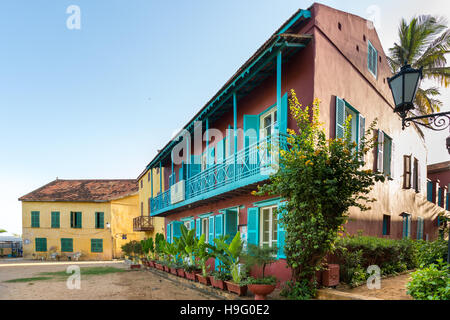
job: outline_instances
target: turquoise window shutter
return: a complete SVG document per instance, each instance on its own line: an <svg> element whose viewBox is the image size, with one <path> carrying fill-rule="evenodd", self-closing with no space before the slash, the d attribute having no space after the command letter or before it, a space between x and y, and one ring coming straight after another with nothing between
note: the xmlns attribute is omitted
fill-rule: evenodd
<svg viewBox="0 0 450 320"><path fill-rule="evenodd" d="M225 140L227 139L222 139L222 140L218 142L217 147L217 163L221 164L222 163L224 162L225 156Z"/></svg>
<svg viewBox="0 0 450 320"><path fill-rule="evenodd" d="M190 230L195 230L195 219L191 219L190 222Z"/></svg>
<svg viewBox="0 0 450 320"><path fill-rule="evenodd" d="M76 221L77 219L76 224L77 224L76 227L78 228L82 228L82 212L77 212L76 215Z"/></svg>
<svg viewBox="0 0 450 320"><path fill-rule="evenodd" d="M223 235L223 214L220 214L215 216L215 238L218 238Z"/></svg>
<svg viewBox="0 0 450 320"><path fill-rule="evenodd" d="M215 163L215 147L210 147L208 151L208 160L207 158L208 167L210 167L214 165Z"/></svg>
<svg viewBox="0 0 450 320"><path fill-rule="evenodd" d="M201 155L191 155L191 162L189 166L190 166L190 172L189 177L192 177L196 175L201 172Z"/></svg>
<svg viewBox="0 0 450 320"><path fill-rule="evenodd" d="M277 226L277 244L278 248L277 257L280 259L285 259L286 257L284 248L285 246L285 236L286 232L285 231L284 226L280 221L283 215L287 211L283 210L285 206L285 203L281 203L278 205L279 211L277 217L278 221Z"/></svg>
<svg viewBox="0 0 450 320"><path fill-rule="evenodd" d="M251 145L257 142L258 141L259 129L259 116L257 115L244 115L244 123L243 127L244 133L244 148L246 148Z"/></svg>
<svg viewBox="0 0 450 320"><path fill-rule="evenodd" d="M257 207L253 208L248 208L247 211L247 243L250 244L259 245L259 209L260 208Z"/></svg>
<svg viewBox="0 0 450 320"><path fill-rule="evenodd" d="M181 237L181 226L183 223L184 222L177 221L173 221L172 224L172 239Z"/></svg>
<svg viewBox="0 0 450 320"><path fill-rule="evenodd" d="M234 134L232 130L231 129L231 125L229 125L228 128L226 143L228 144L229 156L233 155L234 153Z"/></svg>
<svg viewBox="0 0 450 320"><path fill-rule="evenodd" d="M279 127L280 133L284 133L283 134L287 132L288 116L288 95L289 94L285 93L282 98L281 103L281 116L279 122Z"/></svg>
<svg viewBox="0 0 450 320"><path fill-rule="evenodd" d="M201 219L196 219L196 235L197 239L199 239L201 235Z"/></svg>
<svg viewBox="0 0 450 320"><path fill-rule="evenodd" d="M229 235L229 239L228 241L229 243L233 239L237 232L238 225L237 216L237 211L235 210L227 210L225 211L224 220L225 220L224 225L224 233L225 235Z"/></svg>
<svg viewBox="0 0 450 320"><path fill-rule="evenodd" d="M358 143L358 147L360 151L362 146L361 145L363 137L364 139L365 133L365 117L363 117L360 113L359 116L359 126ZM364 159L364 155L362 159L363 161Z"/></svg>
<svg viewBox="0 0 450 320"><path fill-rule="evenodd" d="M345 104L344 100L343 100L338 97L336 97L336 138L344 138L344 134L345 116Z"/></svg>
<svg viewBox="0 0 450 320"><path fill-rule="evenodd" d="M170 243L171 243L171 229L172 223L168 223L170 224L167 224L167 229L165 230L167 230L166 234L167 238L166 241Z"/></svg>
<svg viewBox="0 0 450 320"><path fill-rule="evenodd" d="M208 239L208 243L213 244L214 242L214 217L212 216L210 217L209 218L209 230Z"/></svg>
<svg viewBox="0 0 450 320"><path fill-rule="evenodd" d="M433 201L432 197L432 193L433 185L432 181L428 181L427 184L427 200L431 202Z"/></svg>
<svg viewBox="0 0 450 320"><path fill-rule="evenodd" d="M383 154L384 144L384 133L382 130L378 129L377 148L377 171L382 172L383 172L383 168L384 162L383 163L384 158Z"/></svg>

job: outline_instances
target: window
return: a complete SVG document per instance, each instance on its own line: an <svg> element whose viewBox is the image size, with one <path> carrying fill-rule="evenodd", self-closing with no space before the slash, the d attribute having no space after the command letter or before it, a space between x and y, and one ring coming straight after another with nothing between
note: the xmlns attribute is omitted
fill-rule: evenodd
<svg viewBox="0 0 450 320"><path fill-rule="evenodd" d="M443 202L443 188L441 187L439 187L438 192L438 206L443 207L444 207Z"/></svg>
<svg viewBox="0 0 450 320"><path fill-rule="evenodd" d="M61 251L64 252L73 252L73 239L71 238L61 238Z"/></svg>
<svg viewBox="0 0 450 320"><path fill-rule="evenodd" d="M71 212L71 228L82 228L82 213L80 212Z"/></svg>
<svg viewBox="0 0 450 320"><path fill-rule="evenodd" d="M403 187L404 189L408 189L411 188L411 156L405 155L404 154L403 163L404 170L403 181Z"/></svg>
<svg viewBox="0 0 450 320"><path fill-rule="evenodd" d="M203 218L201 221L201 232L202 236L204 233L205 237L205 242L208 243L209 233L209 219L207 218Z"/></svg>
<svg viewBox="0 0 450 320"><path fill-rule="evenodd" d="M383 168L382 172L387 176L391 177L392 174L391 169L391 162L392 144L392 140L388 135L384 133L383 153Z"/></svg>
<svg viewBox="0 0 450 320"><path fill-rule="evenodd" d="M377 149L376 170L382 173L391 178L393 178L393 160L392 162L393 157L394 145L392 138L387 135L383 130L377 129Z"/></svg>
<svg viewBox="0 0 450 320"><path fill-rule="evenodd" d="M336 138L344 138L345 132L345 124L349 116L351 116L350 123L351 140L358 145L362 139L365 133L365 118L354 108L347 102L340 98L336 96Z"/></svg>
<svg viewBox="0 0 450 320"><path fill-rule="evenodd" d="M261 208L260 221L260 240L261 238L260 245L263 247L277 247L277 228L278 224L277 215L275 212L277 206L272 206L268 207Z"/></svg>
<svg viewBox="0 0 450 320"><path fill-rule="evenodd" d="M104 227L104 213L102 212L95 212L95 228L99 229L103 229Z"/></svg>
<svg viewBox="0 0 450 320"><path fill-rule="evenodd" d="M383 215L383 235L390 235L390 229L391 219L390 215Z"/></svg>
<svg viewBox="0 0 450 320"><path fill-rule="evenodd" d="M274 127L277 120L277 108L271 108L271 109L267 111L260 116L260 140L263 140L271 136L274 130Z"/></svg>
<svg viewBox="0 0 450 320"><path fill-rule="evenodd" d="M143 202L140 203L141 212L141 216L143 216L144 208L143 206Z"/></svg>
<svg viewBox="0 0 450 320"><path fill-rule="evenodd" d="M60 228L60 212L51 212L51 227L54 228Z"/></svg>
<svg viewBox="0 0 450 320"><path fill-rule="evenodd" d="M191 230L191 221L184 221L184 223L185 227L189 230Z"/></svg>
<svg viewBox="0 0 450 320"><path fill-rule="evenodd" d="M376 79L377 75L377 65L378 55L377 51L373 46L369 40L368 43L368 69Z"/></svg>
<svg viewBox="0 0 450 320"><path fill-rule="evenodd" d="M413 165L413 187L416 192L420 192L420 182L419 167L419 163L418 159L414 158Z"/></svg>
<svg viewBox="0 0 450 320"><path fill-rule="evenodd" d="M417 238L418 240L422 240L423 238L424 225L424 221L423 217L418 217L417 230Z"/></svg>
<svg viewBox="0 0 450 320"><path fill-rule="evenodd" d="M35 238L35 251L38 252L46 252L47 250L47 239L45 238Z"/></svg>
<svg viewBox="0 0 450 320"><path fill-rule="evenodd" d="M411 219L411 215L409 214L403 213L402 216L403 220L402 224L403 228L402 232L403 238L408 238L410 237Z"/></svg>
<svg viewBox="0 0 450 320"><path fill-rule="evenodd" d="M433 202L433 182L431 181L427 181L427 200L431 202Z"/></svg>
<svg viewBox="0 0 450 320"><path fill-rule="evenodd" d="M103 252L103 239L91 239L91 252L99 253Z"/></svg>
<svg viewBox="0 0 450 320"><path fill-rule="evenodd" d="M40 212L38 211L32 211L31 214L31 227L34 228L39 228L40 226Z"/></svg>

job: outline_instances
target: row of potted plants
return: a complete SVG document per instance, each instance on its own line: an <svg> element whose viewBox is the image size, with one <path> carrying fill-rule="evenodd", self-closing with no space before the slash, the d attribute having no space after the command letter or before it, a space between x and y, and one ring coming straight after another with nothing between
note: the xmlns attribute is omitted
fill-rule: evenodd
<svg viewBox="0 0 450 320"><path fill-rule="evenodd" d="M195 230L189 230L181 224L181 236L174 239L173 243L167 242L162 234L156 234L155 241L151 238L140 242L141 247L140 251L137 245L130 245L130 249L137 249L131 252L124 250L125 254L136 264L138 256L143 265L171 273L178 276L223 290L235 293L241 296L246 295L248 289L255 294L255 299L265 299L265 296L274 290L277 281L275 277L265 277L265 266L275 261L276 248L266 248L250 245L244 250L239 231L231 240L229 236L224 236L214 239L214 244L206 243L205 234L196 239ZM257 278L248 276L248 271L256 266L262 267L262 277ZM211 257L215 259L217 265L215 270L211 270L208 261Z"/></svg>

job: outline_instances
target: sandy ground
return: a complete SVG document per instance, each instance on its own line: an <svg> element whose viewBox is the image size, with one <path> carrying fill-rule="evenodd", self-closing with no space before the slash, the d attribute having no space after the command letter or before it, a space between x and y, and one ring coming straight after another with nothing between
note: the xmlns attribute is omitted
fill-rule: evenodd
<svg viewBox="0 0 450 320"><path fill-rule="evenodd" d="M340 287L337 289L340 291L357 294L370 297L373 297L386 300L412 300L412 297L406 294L406 286L410 279L410 273L397 276L381 279L381 287L379 290L375 289L370 290L364 285L351 289Z"/></svg>
<svg viewBox="0 0 450 320"><path fill-rule="evenodd" d="M77 264L81 267L104 266L111 266L128 270L128 266L121 262L101 263L92 264L88 263L55 263L51 264L43 262L26 261L18 260L14 261L10 260L6 261L2 259L0 263L0 300L33 299L56 300L77 300L81 299L94 300L101 300L105 299L112 300L118 299L129 300L178 300L182 299L189 300L207 300L215 298L189 288L178 285L173 282L146 271L131 271L101 275L91 275L83 277L81 273L81 289L68 289L65 280L48 280L20 283L5 283L6 280L39 276L40 272L64 271L70 265ZM27 265L17 265L25 262Z"/></svg>

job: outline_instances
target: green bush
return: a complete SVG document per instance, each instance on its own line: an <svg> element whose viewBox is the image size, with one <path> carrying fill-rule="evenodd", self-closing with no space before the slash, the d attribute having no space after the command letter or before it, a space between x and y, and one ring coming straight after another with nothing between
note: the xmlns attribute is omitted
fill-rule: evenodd
<svg viewBox="0 0 450 320"><path fill-rule="evenodd" d="M444 240L440 239L435 241L429 241L419 240L415 242L417 254L417 267L422 265L426 266L435 263L440 259L447 262L448 248L448 242Z"/></svg>
<svg viewBox="0 0 450 320"><path fill-rule="evenodd" d="M418 270L412 273L412 279L407 286L407 293L417 300L450 300L450 269L448 264L441 259L438 259L437 263L429 265L430 266Z"/></svg>
<svg viewBox="0 0 450 320"><path fill-rule="evenodd" d="M308 280L304 279L298 282L292 281L287 281L281 291L280 295L288 299L293 300L309 300L315 298L317 291L314 286L311 286Z"/></svg>

